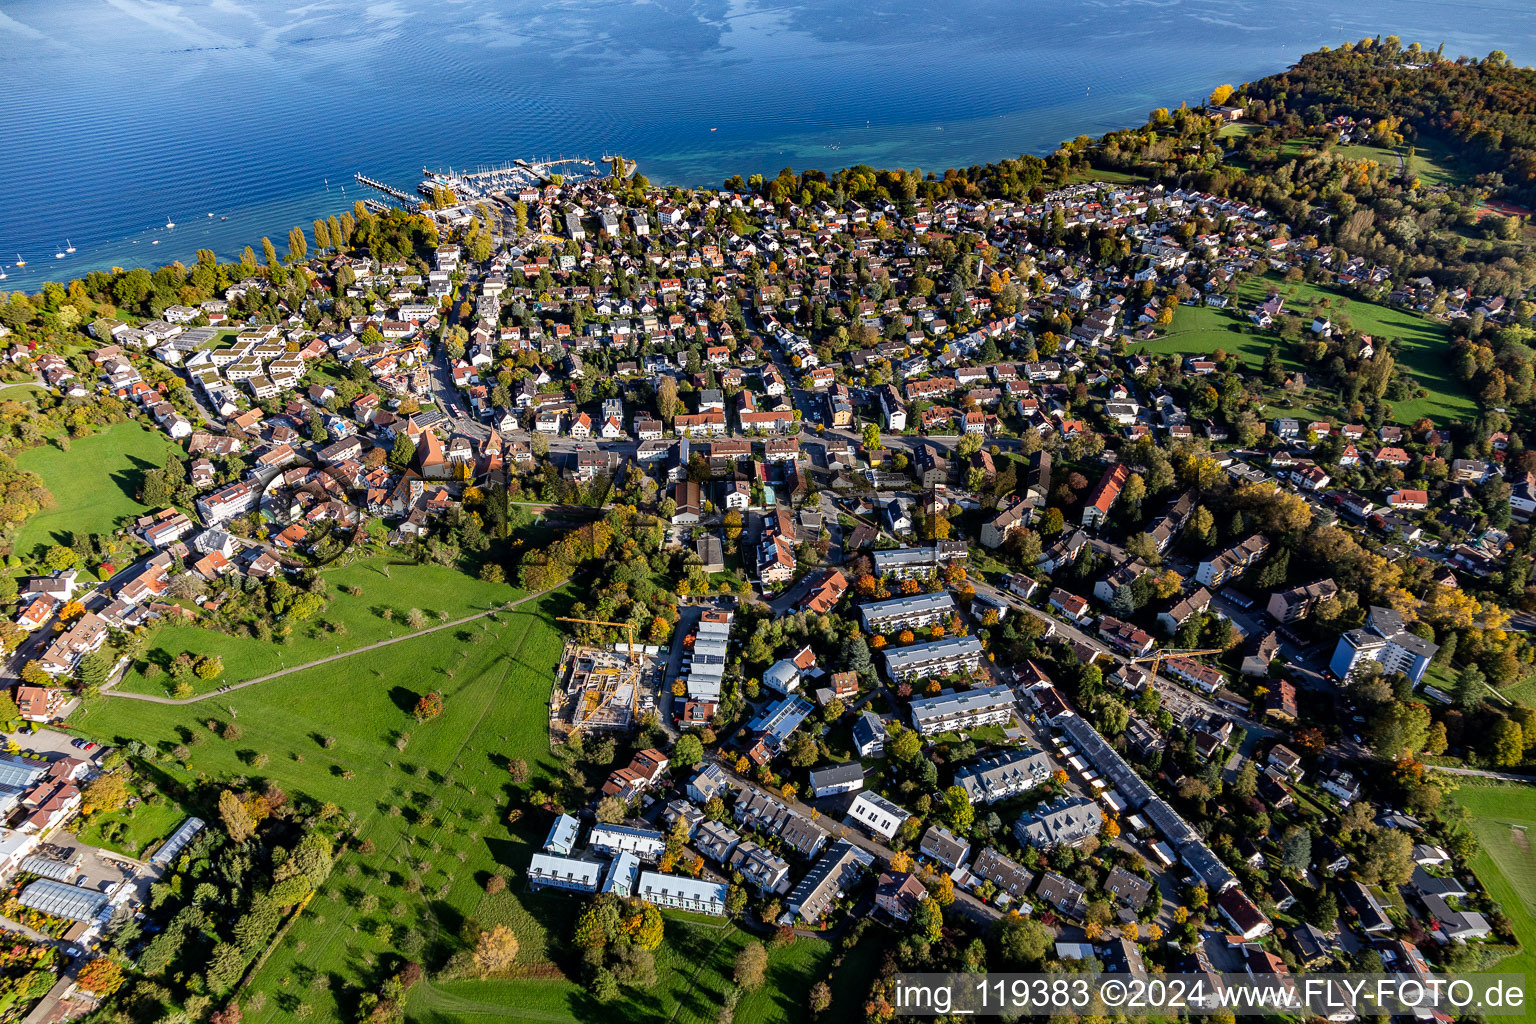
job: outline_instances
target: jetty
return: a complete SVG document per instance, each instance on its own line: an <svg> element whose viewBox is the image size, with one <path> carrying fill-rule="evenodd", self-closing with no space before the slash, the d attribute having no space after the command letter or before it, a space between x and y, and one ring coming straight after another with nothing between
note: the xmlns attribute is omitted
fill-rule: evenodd
<svg viewBox="0 0 1536 1024"><path fill-rule="evenodd" d="M411 210L419 207L419 201L411 194L370 178L360 173L354 175L356 182L380 192L401 203Z"/></svg>

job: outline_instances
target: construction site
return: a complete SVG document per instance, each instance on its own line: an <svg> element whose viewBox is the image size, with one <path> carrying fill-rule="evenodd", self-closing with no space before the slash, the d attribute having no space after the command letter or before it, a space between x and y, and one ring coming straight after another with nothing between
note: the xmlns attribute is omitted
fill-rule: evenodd
<svg viewBox="0 0 1536 1024"><path fill-rule="evenodd" d="M552 739L574 733L608 733L625 731L635 726L642 716L655 711L665 664L659 648L622 642L611 645L600 645L570 640L565 645L550 702L550 731Z"/></svg>

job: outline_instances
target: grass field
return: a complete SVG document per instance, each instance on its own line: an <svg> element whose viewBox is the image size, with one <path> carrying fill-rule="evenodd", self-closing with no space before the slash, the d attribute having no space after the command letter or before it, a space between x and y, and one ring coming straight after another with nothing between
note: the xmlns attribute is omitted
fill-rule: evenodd
<svg viewBox="0 0 1536 1024"><path fill-rule="evenodd" d="M1282 364L1293 370L1302 368L1293 351L1275 336L1259 332L1241 316L1231 311L1190 304L1185 304L1176 309L1173 322L1167 334L1135 346L1135 350L1154 355L1211 354L1218 350L1240 355L1246 366L1255 371L1260 368L1271 346L1277 344ZM1251 329L1245 331L1239 329L1245 325Z"/></svg>
<svg viewBox="0 0 1536 1024"><path fill-rule="evenodd" d="M507 759L524 757L538 776L553 768L547 745L547 702L563 639L549 619L566 611L570 596L560 591L497 618L483 643L462 643L448 631L183 707L108 698L97 700L75 720L85 733L114 742L136 737L167 750L186 745L186 767L168 760L159 766L178 779L245 777L333 803L356 816L370 852L348 852L302 918L240 997L252 1024L353 1020L351 986L375 981L374 963L395 948L407 928L426 937L432 963L461 947L461 936L504 922L520 937L518 964L511 978L422 984L410 997L410 1019L425 1024L485 1020L656 1022L711 1021L744 936L729 925L668 919L666 940L657 953L658 983L613 1005L599 1006L566 973L576 961L565 943L578 898L525 892L521 877L549 827L548 816L533 812L509 829ZM743 999L736 1020L750 1024L803 1020L806 991L831 950L820 940L802 940L773 954L768 987ZM438 719L421 725L408 713L418 695L434 688L445 693L445 710ZM231 743L208 731L206 720L230 721L232 716L244 733ZM511 870L509 889L490 896L483 889L492 873ZM402 733L410 733L403 752L395 746ZM370 893L377 909L362 910Z"/></svg>
<svg viewBox="0 0 1536 1024"><path fill-rule="evenodd" d="M1498 971L1521 972L1536 979L1536 901L1536 854L1530 845L1536 836L1536 786L1496 783L1481 784L1481 780L1463 779L1461 787L1452 797L1472 813L1471 826L1483 850L1470 866L1494 902L1508 915L1522 946L1521 952L1498 963ZM1511 826L1524 826L1521 832Z"/></svg>
<svg viewBox="0 0 1536 1024"><path fill-rule="evenodd" d="M1327 300L1332 317L1346 316L1355 329L1379 339L1392 339L1398 342L1397 360L1428 393L1424 398L1393 403L1393 420L1408 425L1425 416L1442 423L1469 422L1476 414L1476 404L1461 383L1449 375L1450 338L1444 327L1414 313L1353 299L1329 287L1305 282L1285 282L1271 274L1246 281L1233 310L1218 310L1202 306L1180 306L1168 334L1136 347L1151 354L1209 354L1219 349L1239 354L1250 368L1259 368L1271 344L1278 344L1281 361L1288 369L1302 369L1293 345L1268 332L1239 330L1248 323L1245 311L1262 300L1272 286L1286 298L1286 308L1306 318L1315 300Z"/></svg>
<svg viewBox="0 0 1536 1024"><path fill-rule="evenodd" d="M38 473L55 500L52 507L26 521L17 537L16 552L29 557L36 547L61 542L69 532L106 533L148 510L135 499L144 471L162 466L172 446L166 438L134 422L124 422L90 437L74 440L68 453L48 444L22 453L17 460L20 468Z"/></svg>
<svg viewBox="0 0 1536 1024"><path fill-rule="evenodd" d="M175 801L158 794L150 800L141 800L131 808L124 808L109 814L94 814L88 819L89 824L79 832L78 837L83 843L135 857L142 857L149 846L167 838L188 815L187 811Z"/></svg>
<svg viewBox="0 0 1536 1024"><path fill-rule="evenodd" d="M250 679L412 631L405 618L412 608L426 612L428 627L438 624L439 613L446 613L446 621L453 621L519 597L522 593L507 585L485 583L451 568L430 565L390 564L388 556L376 556L324 573L330 584L331 604L318 618L346 624L344 637L313 629L314 623L295 623L287 644L266 643L252 637L235 637L187 623L161 626L141 659L164 667L183 651L198 656L215 653L224 659L225 673L214 681L195 680L201 692ZM168 672L148 680L136 667L128 672L119 687L130 692L164 694L171 684ZM457 633L478 630L479 623L467 623L460 629L436 633L437 642L458 646ZM354 597L342 591L347 586L361 587L362 595ZM383 617L386 608L393 615L389 621Z"/></svg>

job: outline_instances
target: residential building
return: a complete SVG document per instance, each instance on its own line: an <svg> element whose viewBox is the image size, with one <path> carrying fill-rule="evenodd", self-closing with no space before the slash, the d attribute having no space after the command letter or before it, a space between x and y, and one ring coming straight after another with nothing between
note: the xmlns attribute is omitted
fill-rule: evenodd
<svg viewBox="0 0 1536 1024"><path fill-rule="evenodd" d="M862 790L850 806L845 819L848 823L857 825L881 840L891 840L902 823L911 815L906 810L876 793Z"/></svg>
<svg viewBox="0 0 1536 1024"><path fill-rule="evenodd" d="M1402 673L1415 685L1421 683L1428 668L1439 649L1438 645L1408 630L1397 612L1390 608L1374 606L1369 611L1366 629L1349 631L1340 637L1329 666L1331 672L1340 680L1348 680L1358 674L1362 665L1376 662L1384 673Z"/></svg>
<svg viewBox="0 0 1536 1024"><path fill-rule="evenodd" d="M529 886L533 889L554 888L591 893L598 891L601 875L601 864L595 861L544 853L535 853L532 857L526 876Z"/></svg>
<svg viewBox="0 0 1536 1024"><path fill-rule="evenodd" d="M1271 594L1266 610L1269 616L1277 622L1284 624L1303 620L1309 617L1318 605L1334 597L1338 592L1337 586L1331 578L1326 578Z"/></svg>
<svg viewBox="0 0 1536 1024"><path fill-rule="evenodd" d="M784 901L791 919L797 918L808 923L819 923L830 911L834 902L861 877L874 863L874 856L845 841L839 840L828 848L795 886Z"/></svg>
<svg viewBox="0 0 1536 1024"><path fill-rule="evenodd" d="M1087 498L1082 511L1081 526L1085 529L1092 529L1102 525L1119 496L1130 474L1128 467L1122 463L1116 463L1105 472Z"/></svg>
<svg viewBox="0 0 1536 1024"><path fill-rule="evenodd" d="M1021 900L1029 890L1034 880L1033 876L1021 865L994 849L988 847L979 853L970 868L971 876L991 882L999 894L993 899L1001 904Z"/></svg>
<svg viewBox="0 0 1536 1024"><path fill-rule="evenodd" d="M875 904L878 909L884 911L897 921L906 922L910 920L917 907L929 897L929 892L913 872L899 872L895 874L884 873L880 876L875 892Z"/></svg>
<svg viewBox="0 0 1536 1024"><path fill-rule="evenodd" d="M1011 721L1016 704L1012 691L1008 686L1000 684L963 692L942 692L936 696L917 699L911 702L910 711L913 726L921 735L928 736L991 724L1005 724ZM915 677L910 675L900 676L893 672L893 677L900 679ZM976 655L979 659L979 645L978 641Z"/></svg>
<svg viewBox="0 0 1536 1024"><path fill-rule="evenodd" d="M722 917L726 912L725 903L728 885L722 882L718 883L649 871L641 871L635 894L638 898L657 906Z"/></svg>
<svg viewBox="0 0 1536 1024"><path fill-rule="evenodd" d="M1074 846L1099 832L1104 823L1104 816L1096 802L1081 798L1060 798L1051 803L1021 815L1014 827L1014 833L1021 844L1047 850L1063 845Z"/></svg>
<svg viewBox="0 0 1536 1024"><path fill-rule="evenodd" d="M954 784L960 786L973 804L989 804L1027 792L1049 780L1055 767L1049 756L1039 751L1009 750L978 759L955 771Z"/></svg>
<svg viewBox="0 0 1536 1024"><path fill-rule="evenodd" d="M667 841L665 834L654 830L617 825L597 824L591 830L588 836L589 847L595 851L611 857L623 852L631 853L641 861L654 863L660 859L666 848Z"/></svg>
<svg viewBox="0 0 1536 1024"><path fill-rule="evenodd" d="M1254 534L1211 558L1198 563L1196 581L1207 587L1215 589L1242 576L1266 554L1270 546L1268 538L1258 534Z"/></svg>
<svg viewBox="0 0 1536 1024"><path fill-rule="evenodd" d="M810 772L809 779L814 797L818 799L837 794L858 791L864 787L864 769L858 761L851 761L843 764L835 765Z"/></svg>
<svg viewBox="0 0 1536 1024"><path fill-rule="evenodd" d="M922 836L919 845L920 855L948 869L952 872L960 869L970 857L971 845L969 841L958 836L945 827L936 824L930 826Z"/></svg>
<svg viewBox="0 0 1536 1024"><path fill-rule="evenodd" d="M875 576L899 579L924 578L932 575L945 565L955 561L963 561L967 555L967 544L963 541L939 541L932 545L924 547L877 550L872 555Z"/></svg>
<svg viewBox="0 0 1536 1024"><path fill-rule="evenodd" d="M884 720L872 711L864 710L860 714L853 724L852 734L856 752L862 757L883 757L886 732Z"/></svg>
<svg viewBox="0 0 1536 1024"><path fill-rule="evenodd" d="M866 630L873 634L887 634L904 629L918 629L946 621L956 610L956 605L947 591L898 597L859 605L859 613Z"/></svg>

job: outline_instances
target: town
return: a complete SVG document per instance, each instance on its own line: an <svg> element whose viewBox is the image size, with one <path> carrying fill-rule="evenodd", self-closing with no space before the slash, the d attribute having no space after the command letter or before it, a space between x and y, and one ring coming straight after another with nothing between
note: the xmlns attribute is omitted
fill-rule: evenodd
<svg viewBox="0 0 1536 1024"><path fill-rule="evenodd" d="M53 1020L106 1005L127 974L161 977L203 918L191 886L216 872L218 844L269 844L275 902L249 949L223 934L191 996L204 1012L249 997L245 968L305 912L345 844L370 855L372 808L276 786L325 756L346 723L312 720L309 755L256 745L212 769L206 751L264 728L236 705L324 663L331 678L429 644L458 664L532 610L555 640L520 690L488 701L548 741L491 757L516 794L496 815L515 838L475 897L468 954L484 978L546 953L486 908L512 890L545 930L574 925L580 984L601 1002L653 982L664 933L727 918L743 933L721 1004L745 1007L785 948L814 940L858 952L880 931L900 937L844 1003L822 968L791 998L814 1017L836 1003L884 1020L894 970L1034 969L1076 960L1112 973L1245 973L1266 980L1329 967L1404 975L1486 969L1528 947L1510 888L1494 889L1455 786L1518 780L1535 747L1529 572L1536 466L1513 394L1531 380L1485 339L1531 335L1531 287L1486 292L1354 252L1324 205L1289 221L1269 206L1180 185L1101 178L1052 183L1029 157L996 173L1027 184L1012 198L868 167L690 189L656 187L620 158L567 179L548 167L430 176L415 193L392 189L240 261L102 275L8 306L6 373L52 396L38 412L0 411L60 460L102 431L150 433L166 457L142 468L131 518L13 549L6 671L20 728L0 762L2 916L81 963L43 1000ZM383 760L391 772L466 699L454 667L410 690ZM1511 395L1458 419L1409 350L1408 331ZM353 1003L397 1012L425 957L399 930L378 946L409 966ZM1183 121L1268 130L1232 91ZM134 807L166 817L164 835L121 851ZM117 716L186 712L184 737ZM444 751L436 784L479 794ZM1341 116L1321 130L1366 139L1381 126ZM401 876L420 886L435 857L418 844ZM176 947L143 925L169 900ZM375 770L360 760L332 768L330 787ZM338 993L269 997L286 1012ZM45 320L70 342L33 341Z"/></svg>

